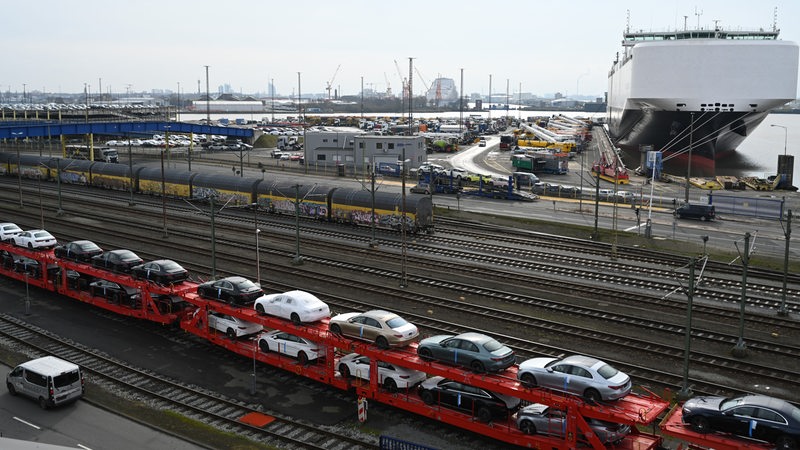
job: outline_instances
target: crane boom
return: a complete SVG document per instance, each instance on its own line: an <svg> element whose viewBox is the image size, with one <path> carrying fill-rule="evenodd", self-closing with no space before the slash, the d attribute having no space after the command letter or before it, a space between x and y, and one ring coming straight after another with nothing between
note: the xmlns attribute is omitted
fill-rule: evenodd
<svg viewBox="0 0 800 450"><path fill-rule="evenodd" d="M339 64L336 69L330 80L327 83L326 89L328 94L328 100L332 99L331 98L331 92L332 86L341 66L341 64Z"/></svg>

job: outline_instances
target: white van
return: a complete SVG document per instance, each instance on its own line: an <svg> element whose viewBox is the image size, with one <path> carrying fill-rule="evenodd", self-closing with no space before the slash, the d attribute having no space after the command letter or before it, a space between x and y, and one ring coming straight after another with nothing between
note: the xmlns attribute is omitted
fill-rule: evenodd
<svg viewBox="0 0 800 450"><path fill-rule="evenodd" d="M37 400L43 410L48 408L77 400L83 396L85 390L83 376L79 366L52 356L47 356L23 363L12 370L7 377L7 388L11 395L21 394Z"/></svg>

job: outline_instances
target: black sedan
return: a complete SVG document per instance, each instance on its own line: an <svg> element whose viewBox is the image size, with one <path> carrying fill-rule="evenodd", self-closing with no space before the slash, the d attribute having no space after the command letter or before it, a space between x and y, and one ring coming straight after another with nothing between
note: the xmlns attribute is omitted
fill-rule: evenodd
<svg viewBox="0 0 800 450"><path fill-rule="evenodd" d="M138 289L128 286L121 285L117 283L106 280L99 279L89 284L89 288L92 296L106 298L109 302L127 306L134 307L138 307L138 302L140 298L140 293Z"/></svg>
<svg viewBox="0 0 800 450"><path fill-rule="evenodd" d="M204 298L222 301L237 306L252 305L256 299L263 295L263 291L260 286L245 278L238 276L233 276L211 281L198 285L198 295Z"/></svg>
<svg viewBox="0 0 800 450"><path fill-rule="evenodd" d="M481 422L485 423L495 419L505 419L520 407L520 399L464 384L438 376L434 376L421 383L418 388L419 395L424 402L429 405L437 404L469 414L475 417Z"/></svg>
<svg viewBox="0 0 800 450"><path fill-rule="evenodd" d="M771 443L778 449L796 449L800 444L800 408L780 399L761 395L745 395L731 398L708 396L695 397L685 402L682 412L683 423L689 424L694 431L704 433L715 431L730 433L735 435Z"/></svg>
<svg viewBox="0 0 800 450"><path fill-rule="evenodd" d="M180 283L188 279L188 271L172 260L157 260L135 266L131 268L131 274L134 278L139 279L149 280L161 285L175 284Z"/></svg>
<svg viewBox="0 0 800 450"><path fill-rule="evenodd" d="M102 254L103 250L93 242L86 240L81 240L54 247L54 253L56 257L74 260L78 262L90 262L93 257Z"/></svg>
<svg viewBox="0 0 800 450"><path fill-rule="evenodd" d="M128 273L131 271L132 267L144 263L143 259L130 250L123 249L119 249L106 252L100 255L93 256L91 262L94 267L110 270L115 272Z"/></svg>

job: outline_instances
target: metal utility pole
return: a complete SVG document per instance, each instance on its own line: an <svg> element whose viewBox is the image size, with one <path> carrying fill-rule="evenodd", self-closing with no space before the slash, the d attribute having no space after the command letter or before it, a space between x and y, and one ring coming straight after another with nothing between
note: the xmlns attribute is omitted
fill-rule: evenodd
<svg viewBox="0 0 800 450"><path fill-rule="evenodd" d="M460 76L459 109L460 116L459 123L459 133L463 135L463 100L464 96L463 87L463 78L464 70L462 67L460 70Z"/></svg>
<svg viewBox="0 0 800 450"><path fill-rule="evenodd" d="M210 126L211 121L210 120L210 102L209 79L209 66L205 64L206 84L206 103L207 121L205 125Z"/></svg>
<svg viewBox="0 0 800 450"><path fill-rule="evenodd" d="M692 257L689 264L689 276L688 285L686 293L687 297L687 316L685 328L684 364L683 371L682 386L678 394L678 399L690 399L693 395L692 389L688 386L688 376L691 346L692 312L693 298L695 286L695 269L696 259Z"/></svg>
<svg viewBox="0 0 800 450"><path fill-rule="evenodd" d="M215 196L211 195L209 198L210 204L210 212L211 234L211 278L214 279L216 278L216 247L215 224Z"/></svg>
<svg viewBox="0 0 800 450"><path fill-rule="evenodd" d="M691 167L692 152L693 142L693 131L694 113L690 113L690 133L689 135L690 141L688 153L687 172L685 183L685 202L689 204L689 191L690 187Z"/></svg>
<svg viewBox="0 0 800 450"><path fill-rule="evenodd" d="M782 317L789 315L786 306L787 284L788 267L790 246L791 229L792 211L789 209L787 216L787 221L785 229L785 244L784 265L782 287L781 304L777 314Z"/></svg>
<svg viewBox="0 0 800 450"><path fill-rule="evenodd" d="M294 187L296 196L295 197L295 202L296 236L296 251L295 256L292 261L292 264L297 265L302 265L303 263L302 259L300 255L300 235L299 206L300 202L299 195L299 188L303 186L299 184L295 184Z"/></svg>
<svg viewBox="0 0 800 450"><path fill-rule="evenodd" d="M168 237L167 223L166 204L166 193L165 182L164 159L164 151L162 151L160 160L161 164L161 188L162 206L163 228L163 237L166 238Z"/></svg>
<svg viewBox="0 0 800 450"><path fill-rule="evenodd" d="M413 135L413 116L412 112L413 108L413 57L409 57L409 67L408 90L409 99L408 106L408 124L407 135Z"/></svg>
<svg viewBox="0 0 800 450"><path fill-rule="evenodd" d="M376 238L376 227L375 204L375 176L374 165L370 163L371 193L371 236L370 247L374 248L378 246Z"/></svg>
<svg viewBox="0 0 800 450"><path fill-rule="evenodd" d="M492 107L491 109L492 97L492 74L489 74L489 90L488 95L489 93L488 102L489 103L488 110L488 117L487 121L491 124L491 113Z"/></svg>
<svg viewBox="0 0 800 450"><path fill-rule="evenodd" d="M402 151L401 181L402 179L402 197L401 236L402 245L401 246L402 251L401 258L401 277L399 287L404 288L408 286L407 277L407 254L406 231L406 185L405 187L406 170L405 145Z"/></svg>
<svg viewBox="0 0 800 450"><path fill-rule="evenodd" d="M740 304L740 314L738 340L732 351L733 356L741 358L747 356L747 348L743 338L744 330L744 318L746 305L747 273L749 264L750 252L750 242L751 234L747 231L744 238L744 249L740 253L743 267L742 278L742 290Z"/></svg>

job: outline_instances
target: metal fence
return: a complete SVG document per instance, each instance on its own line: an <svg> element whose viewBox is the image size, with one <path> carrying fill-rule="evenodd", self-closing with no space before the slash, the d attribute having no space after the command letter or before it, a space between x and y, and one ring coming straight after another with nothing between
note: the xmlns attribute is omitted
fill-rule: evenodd
<svg viewBox="0 0 800 450"><path fill-rule="evenodd" d="M379 445L382 450L436 450L435 448L402 440L383 435L381 435Z"/></svg>
<svg viewBox="0 0 800 450"><path fill-rule="evenodd" d="M715 194L709 194L709 203L714 205L716 214L731 214L739 216L773 219L779 220L783 218L785 206L785 198L746 197Z"/></svg>

